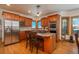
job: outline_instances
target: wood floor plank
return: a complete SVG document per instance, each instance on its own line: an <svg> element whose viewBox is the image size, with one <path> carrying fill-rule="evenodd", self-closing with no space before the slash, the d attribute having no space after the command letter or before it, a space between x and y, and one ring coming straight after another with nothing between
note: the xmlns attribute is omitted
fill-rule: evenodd
<svg viewBox="0 0 79 59"><path fill-rule="evenodd" d="M0 48L0 54L36 54L36 49L34 47L34 51L31 53L28 46L26 49L26 45L25 41L23 41L12 45L1 47ZM75 43L70 43L65 41L61 41L57 44L57 48L51 53L54 54L77 54L77 48ZM39 54L47 54L47 53L39 50Z"/></svg>

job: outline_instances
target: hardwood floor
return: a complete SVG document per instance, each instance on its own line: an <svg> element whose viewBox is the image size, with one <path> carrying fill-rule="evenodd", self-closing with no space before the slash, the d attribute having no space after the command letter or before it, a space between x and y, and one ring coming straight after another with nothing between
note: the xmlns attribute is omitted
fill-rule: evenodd
<svg viewBox="0 0 79 59"><path fill-rule="evenodd" d="M31 53L28 46L27 48L26 48L25 44L26 46L25 41L22 41L22 42L11 45L7 46L2 47L4 46L0 47L0 53L3 54L36 54L36 49L34 47L34 51ZM77 54L77 48L75 43L70 43L66 41L61 41L57 44L57 48L51 53L54 54ZM39 54L48 54L44 52L43 52L39 50Z"/></svg>
<svg viewBox="0 0 79 59"><path fill-rule="evenodd" d="M76 45L76 43L71 43L66 41L62 41L57 44L57 48L53 51L53 54L77 54L78 53Z"/></svg>

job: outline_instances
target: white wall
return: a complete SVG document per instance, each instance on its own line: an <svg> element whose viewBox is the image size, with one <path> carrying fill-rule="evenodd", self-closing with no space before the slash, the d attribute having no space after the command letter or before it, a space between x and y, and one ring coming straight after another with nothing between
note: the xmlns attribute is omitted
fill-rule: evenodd
<svg viewBox="0 0 79 59"><path fill-rule="evenodd" d="M1 8L0 10L0 17L2 24L2 33L1 31L2 38L2 42L4 42L4 25L3 20L4 22L2 14L3 10Z"/></svg>
<svg viewBox="0 0 79 59"><path fill-rule="evenodd" d="M62 16L79 16L79 9L75 9L77 10L65 11L64 11L58 13Z"/></svg>

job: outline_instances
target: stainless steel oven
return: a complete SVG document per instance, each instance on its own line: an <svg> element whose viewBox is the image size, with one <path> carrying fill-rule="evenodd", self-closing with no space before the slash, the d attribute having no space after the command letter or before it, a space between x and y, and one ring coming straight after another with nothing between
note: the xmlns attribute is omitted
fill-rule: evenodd
<svg viewBox="0 0 79 59"><path fill-rule="evenodd" d="M56 22L52 22L51 24L50 22L50 32L52 33L56 33Z"/></svg>

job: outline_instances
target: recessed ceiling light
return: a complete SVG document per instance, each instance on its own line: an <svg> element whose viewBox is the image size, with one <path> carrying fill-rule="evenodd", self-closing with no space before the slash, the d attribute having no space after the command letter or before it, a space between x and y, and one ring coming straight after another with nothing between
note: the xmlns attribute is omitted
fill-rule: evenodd
<svg viewBox="0 0 79 59"><path fill-rule="evenodd" d="M30 9L29 11L28 9L28 13L31 13Z"/></svg>
<svg viewBox="0 0 79 59"><path fill-rule="evenodd" d="M5 4L8 6L10 6L10 4Z"/></svg>
<svg viewBox="0 0 79 59"><path fill-rule="evenodd" d="M40 16L38 13L37 16Z"/></svg>

